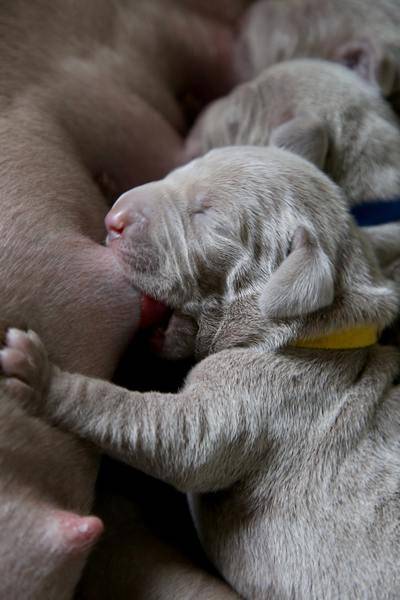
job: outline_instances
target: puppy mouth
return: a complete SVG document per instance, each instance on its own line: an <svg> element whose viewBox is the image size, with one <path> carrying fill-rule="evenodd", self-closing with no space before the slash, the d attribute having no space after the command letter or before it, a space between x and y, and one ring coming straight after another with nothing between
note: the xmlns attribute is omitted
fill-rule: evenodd
<svg viewBox="0 0 400 600"><path fill-rule="evenodd" d="M172 309L165 304L148 295L143 291L141 291L140 300L140 312L139 329L146 331L152 335L155 331L159 332L165 330L172 314ZM105 246L110 247L115 242L122 239L122 233L114 230L110 230L105 240Z"/></svg>
<svg viewBox="0 0 400 600"><path fill-rule="evenodd" d="M139 324L139 329L143 330L146 334L147 342L152 352L158 354L161 352L164 344L165 334L173 312L171 309L164 304L145 294L142 294L141 299L141 316Z"/></svg>
<svg viewBox="0 0 400 600"><path fill-rule="evenodd" d="M112 230L107 234L107 236L105 241L105 245L108 246L114 241L121 238L122 236L122 234L116 231Z"/></svg>
<svg viewBox="0 0 400 600"><path fill-rule="evenodd" d="M139 325L140 329L152 329L156 327L161 327L170 317L172 310L164 304L145 294L142 293L140 303L141 313Z"/></svg>

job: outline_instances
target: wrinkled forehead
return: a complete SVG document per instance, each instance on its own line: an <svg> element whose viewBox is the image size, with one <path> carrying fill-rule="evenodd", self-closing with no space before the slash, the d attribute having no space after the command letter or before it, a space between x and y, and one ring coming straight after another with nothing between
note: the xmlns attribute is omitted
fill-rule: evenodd
<svg viewBox="0 0 400 600"><path fill-rule="evenodd" d="M204 156L194 160L170 175L170 181L189 199L208 197L215 203L230 204L237 207L241 206L264 210L271 208L275 210L285 206L290 209L296 201L300 210L304 190L310 191L314 186L313 169L310 164L295 156L280 150L248 146L236 146L213 149Z"/></svg>
<svg viewBox="0 0 400 600"><path fill-rule="evenodd" d="M224 147L211 150L201 157L195 159L174 171L167 177L166 182L169 185L173 185L188 192L211 192L217 188L228 187L238 185L246 175L250 176L253 166L253 162L246 156L246 152L229 147Z"/></svg>

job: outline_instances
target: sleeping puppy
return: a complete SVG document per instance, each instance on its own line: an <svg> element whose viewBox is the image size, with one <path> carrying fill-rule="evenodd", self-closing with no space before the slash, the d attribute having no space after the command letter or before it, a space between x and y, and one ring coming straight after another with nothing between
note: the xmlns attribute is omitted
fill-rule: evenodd
<svg viewBox="0 0 400 600"><path fill-rule="evenodd" d="M399 108L400 86L400 3L395 0L263 0L255 3L248 12L243 23L237 63L238 71L243 79L253 78L266 68L278 62L296 58L313 57L342 63L373 84Z"/></svg>
<svg viewBox="0 0 400 600"><path fill-rule="evenodd" d="M398 118L378 92L344 67L325 61L303 59L285 62L266 70L256 79L237 87L227 96L214 102L203 112L188 138L187 151L190 156L203 154L212 148L231 145L274 145L288 149L310 160L326 172L345 192L346 197L352 205L371 200L392 198L400 195L400 131Z"/></svg>
<svg viewBox="0 0 400 600"><path fill-rule="evenodd" d="M363 232L352 221L343 192L312 164L285 150L257 147L231 147L216 150L167 176L164 180L134 189L120 198L107 217L109 251L117 257L131 285L173 307L176 318L193 324L185 329L199 362L190 373L181 392L173 394L131 392L104 381L64 372L49 362L44 347L34 332L15 331L0 357L6 385L19 390L24 405L66 430L74 432L106 452L188 493L193 517L202 545L223 577L245 598L324 598L397 597L400 592L400 451L400 389L392 386L400 366L397 350L376 344L378 332L392 321L400 303L399 293L382 274Z"/></svg>
<svg viewBox="0 0 400 600"><path fill-rule="evenodd" d="M363 225L380 225L388 221L400 221L400 132L398 118L376 89L365 83L343 66L323 61L305 59L285 62L266 70L256 79L238 87L226 97L216 101L204 111L188 138L187 152L190 157L203 154L212 148L231 145L271 145L285 148L308 159L326 172L342 189L359 223ZM370 227L368 231L385 266L400 256L400 225L392 223L376 229Z"/></svg>

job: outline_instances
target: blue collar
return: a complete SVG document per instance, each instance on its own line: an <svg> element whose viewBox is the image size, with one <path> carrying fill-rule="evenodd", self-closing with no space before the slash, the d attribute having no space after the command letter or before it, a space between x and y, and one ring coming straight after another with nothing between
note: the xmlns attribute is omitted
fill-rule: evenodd
<svg viewBox="0 0 400 600"><path fill-rule="evenodd" d="M400 197L390 199L364 202L351 208L351 213L360 227L368 226L384 224L397 221L400 221Z"/></svg>

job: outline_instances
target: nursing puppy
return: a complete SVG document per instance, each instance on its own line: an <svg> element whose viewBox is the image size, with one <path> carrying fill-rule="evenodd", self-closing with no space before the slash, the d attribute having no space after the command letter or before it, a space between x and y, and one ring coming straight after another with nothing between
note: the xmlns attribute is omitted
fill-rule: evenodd
<svg viewBox="0 0 400 600"><path fill-rule="evenodd" d="M111 198L130 187L164 175L182 160L182 141L187 125L186 105L198 105L232 86L233 23L248 2L232 0L228 12L226 0L216 1L209 10L203 0L144 0L126 1L88 0L80 4L58 0L17 1L0 3L0 123L1 159L0 166L1 238L0 337L11 322L36 329L44 339L52 359L67 369L107 378L112 376L123 349L137 330L140 310L138 293L127 282L112 255L100 243L104 238L104 219ZM68 435L59 436L43 423L37 436L37 424L20 412L16 421L7 410L0 413L0 446L19 448L19 453L7 453L7 475L0 474L0 575L2 596L13 598L47 597L38 583L44 562L53 576L52 594L58 599L72 594L73 584L83 565L85 554L75 555L75 578L61 570L64 562L54 555L42 554L42 537L49 522L45 516L51 510L88 511L96 474L88 449ZM44 509L34 512L21 494L25 473L29 473L30 494ZM60 501L53 497L51 481L42 477L47 467L64 492ZM163 595L163 582L143 591L146 598ZM14 539L28 530L24 543L17 544ZM79 493L68 486L76 480L82 488ZM17 511L4 510L11 497ZM36 441L37 457L30 453L33 437ZM13 399L7 392L0 401L9 404ZM139 598L142 591L135 589L126 593ZM31 595L20 592L22 582ZM168 551L164 563L172 564ZM169 570L159 568L160 578ZM145 538L143 526L137 538ZM53 441L58 454L52 454Z"/></svg>
<svg viewBox="0 0 400 600"><path fill-rule="evenodd" d="M257 75L264 69L278 62L296 58L314 57L339 62L354 70L362 77L381 89L384 95L399 109L400 75L400 6L397 0L264 0L255 3L248 12L244 20L238 54L238 69L243 79L250 79Z"/></svg>
<svg viewBox="0 0 400 600"><path fill-rule="evenodd" d="M341 190L309 162L283 150L256 147L218 148L164 179L130 191L119 200L107 217L110 247L132 285L174 307L176 321L193 323L185 329L199 360L179 394L134 393L103 381L65 372L50 363L37 334L14 331L0 358L7 384L19 390L24 405L124 461L189 493L192 513L202 545L222 575L244 598L325 598L396 597L400 590L400 534L396 525L400 515L400 390L391 384L399 370L399 356L394 349L375 344L377 332L390 323L399 307L400 296L383 276L362 231L353 223Z"/></svg>
<svg viewBox="0 0 400 600"><path fill-rule="evenodd" d="M287 149L308 159L326 172L344 191L349 204L353 207L365 202L400 198L400 132L398 118L376 89L365 83L343 66L324 61L305 59L285 62L266 70L257 78L236 88L226 97L216 101L202 113L188 138L187 151L189 156L200 155L215 147L234 145L272 145ZM367 232L386 268L400 255L400 225L393 224L377 228L369 228ZM393 263L391 271L398 278L398 270Z"/></svg>

